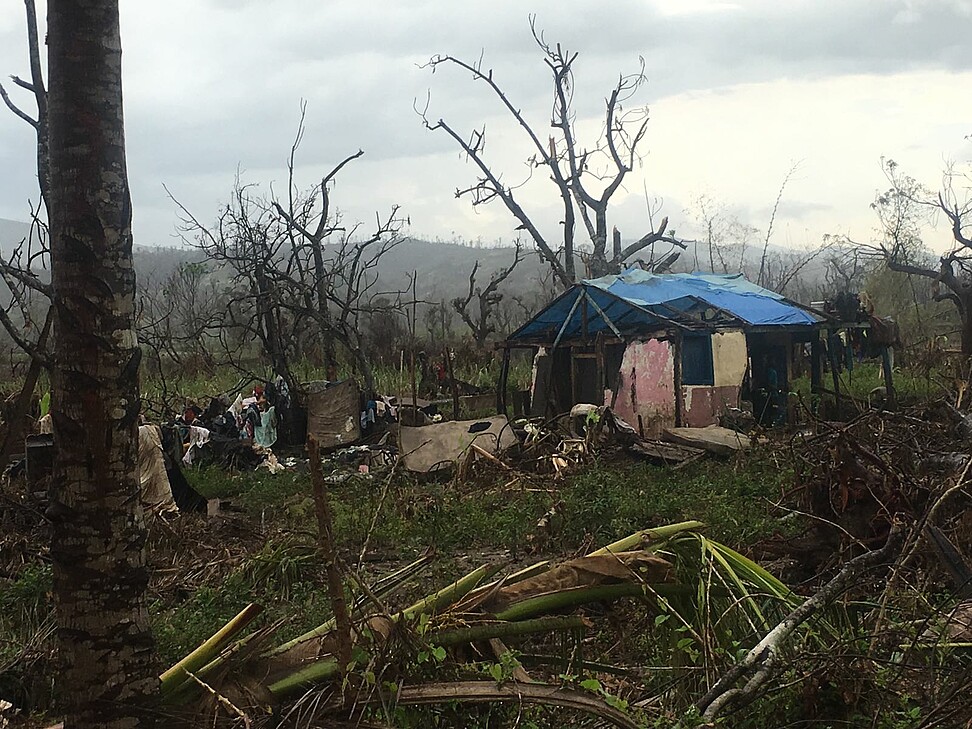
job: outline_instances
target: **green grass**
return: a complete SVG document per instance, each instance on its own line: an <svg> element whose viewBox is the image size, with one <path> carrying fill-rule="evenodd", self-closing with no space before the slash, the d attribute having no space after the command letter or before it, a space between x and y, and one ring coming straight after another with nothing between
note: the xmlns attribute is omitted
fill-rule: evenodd
<svg viewBox="0 0 972 729"><path fill-rule="evenodd" d="M937 399L946 392L944 374L937 372L922 374L910 369L896 367L893 372L893 380L896 396L899 403L906 404ZM852 372L845 370L839 374L841 393L848 393L853 397L863 402L867 402L873 389L885 387L883 372L880 362L856 363ZM805 398L810 396L810 375L795 379L791 383L791 390ZM831 372L824 372L822 385L829 390L833 389Z"/></svg>
<svg viewBox="0 0 972 729"><path fill-rule="evenodd" d="M205 585L184 599L169 595L155 600L149 606L157 648L161 661L167 666L176 662L206 640L250 602L257 602L265 608L259 620L265 625L283 622L277 634L283 639L292 638L321 623L330 616L330 606L324 586L320 562L312 544L279 537L270 539L261 550L227 576L212 584Z"/></svg>
<svg viewBox="0 0 972 729"><path fill-rule="evenodd" d="M734 547L743 547L780 529L780 521L770 513L769 505L778 499L782 488L792 482L792 470L776 463L768 450L758 450L741 456L736 462L705 460L678 471L645 464L622 465L599 464L575 476L560 492L564 501L562 530L564 541L576 540L580 535L590 534L598 544L650 526L696 518L706 524L708 536Z"/></svg>
<svg viewBox="0 0 972 729"><path fill-rule="evenodd" d="M778 461L772 448L757 448L732 461L706 459L679 470L615 459L598 461L553 484L547 477L528 477L504 488L510 474L497 473L498 482L457 487L453 482L419 481L398 473L381 507L373 539L376 548L394 550L420 549L431 544L444 551L467 548L516 550L535 529L537 520L553 506L557 514L548 537L561 547L569 550L591 535L597 541L607 541L655 524L697 518L708 524L712 537L734 546L743 545L778 528L778 520L770 514L769 503L778 499L783 487L792 483L792 469ZM308 473L293 469L274 476L265 471L231 474L214 467L190 470L189 477L195 488L208 497L231 497L252 516L291 530L315 529ZM385 476L364 477L354 474L341 483L329 486L339 545L354 550L361 544L381 499Z"/></svg>

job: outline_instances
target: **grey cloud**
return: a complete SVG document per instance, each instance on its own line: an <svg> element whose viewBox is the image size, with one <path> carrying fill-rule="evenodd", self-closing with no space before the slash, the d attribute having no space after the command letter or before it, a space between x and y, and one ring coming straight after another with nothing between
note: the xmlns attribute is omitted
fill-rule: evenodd
<svg viewBox="0 0 972 729"><path fill-rule="evenodd" d="M416 67L435 53L451 53L471 60L483 55L514 100L543 130L550 105L549 76L529 35L527 14L534 11L547 37L581 53L577 67L577 96L581 115L600 115L605 94L620 72L636 70L643 55L650 82L642 98L647 102L687 91L783 77L813 77L852 73L891 73L919 68L969 69L967 2L833 0L789 2L762 0L700 13L666 15L645 0L614 0L610 3L500 0L486 5L416 0L395 3L354 0L182 0L160 3L125 0L122 7L127 129L133 190L147 236L168 237L173 217L160 185L164 181L183 186L208 204L229 189L236 168L282 171L297 123L299 98L308 99L307 131L299 160L303 168L326 167L361 146L375 174L381 175L381 162L416 160L415 176L435 178L438 155L456 150L444 136L425 132L411 105L431 90L430 117L443 116L464 132L488 118L495 134L498 108L486 89L455 69L425 70ZM31 130L8 114L0 114L0 165L17 173L0 175L0 216L16 218L35 189ZM0 74L26 72L21 5L8 2L0 12ZM474 172L467 168L461 175L426 184L418 194L444 200ZM795 217L810 212L793 208Z"/></svg>
<svg viewBox="0 0 972 729"><path fill-rule="evenodd" d="M796 220L801 220L812 214L831 211L834 209L832 205L808 200L795 200L785 199L781 201L778 212L778 216ZM768 209L760 212L767 214L772 211Z"/></svg>

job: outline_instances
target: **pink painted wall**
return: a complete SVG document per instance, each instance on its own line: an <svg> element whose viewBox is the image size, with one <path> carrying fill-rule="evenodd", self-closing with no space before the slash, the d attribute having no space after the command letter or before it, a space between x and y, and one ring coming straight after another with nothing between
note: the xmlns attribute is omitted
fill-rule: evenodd
<svg viewBox="0 0 972 729"><path fill-rule="evenodd" d="M675 426L674 363L670 344L666 341L651 340L643 342L632 342L625 348L620 371L620 386L614 409L619 416L637 429L640 414L646 436L660 435L662 428ZM728 407L739 407L740 384L711 386L682 386L683 426L702 427L718 423L719 415ZM605 404L610 404L613 394L609 390L605 394Z"/></svg>
<svg viewBox="0 0 972 729"><path fill-rule="evenodd" d="M732 385L725 386L683 386L683 425L690 427L703 427L714 424L718 424L720 414L728 407L739 407L740 387Z"/></svg>
<svg viewBox="0 0 972 729"><path fill-rule="evenodd" d="M631 342L625 349L620 370L620 384L614 409L620 417L638 429L638 416L641 416L646 435L658 435L664 427L671 427L675 420L674 365L671 348L668 341L652 340L641 342ZM612 395L609 391L606 395L606 404L610 404Z"/></svg>

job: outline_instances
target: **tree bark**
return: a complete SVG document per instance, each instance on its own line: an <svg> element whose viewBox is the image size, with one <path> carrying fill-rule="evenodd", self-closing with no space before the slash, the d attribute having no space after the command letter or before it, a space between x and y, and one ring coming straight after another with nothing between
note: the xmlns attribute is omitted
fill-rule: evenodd
<svg viewBox="0 0 972 729"><path fill-rule="evenodd" d="M66 728L101 727L116 729L151 726L149 706L159 686L144 594L147 582L144 547L145 533L137 475L138 371L140 356L134 325L135 274L132 264L131 206L126 167L122 97L121 51L117 0L48 0L51 260L56 312L52 415L57 450L49 516L55 523L52 552L61 667L58 678Z"/></svg>
<svg viewBox="0 0 972 729"><path fill-rule="evenodd" d="M964 306L960 307L961 323L961 351L964 356L972 356L972 296L967 296L964 302Z"/></svg>

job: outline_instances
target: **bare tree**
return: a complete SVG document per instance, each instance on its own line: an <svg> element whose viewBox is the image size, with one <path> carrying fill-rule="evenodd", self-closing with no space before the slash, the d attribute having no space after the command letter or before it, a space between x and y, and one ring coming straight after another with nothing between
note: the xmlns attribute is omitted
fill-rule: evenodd
<svg viewBox="0 0 972 729"><path fill-rule="evenodd" d="M695 242L695 263L698 268L700 263L707 264L711 272L726 274L741 273L750 280L779 293L792 295L792 290L802 283L801 276L805 269L834 244L833 238L825 239L821 245L804 249L770 249L773 228L785 186L795 170L795 165L787 174L779 190L770 218L766 233L762 235L759 229L741 221L723 205L704 195L697 197L695 215L697 224L701 231L700 239ZM762 236L762 245L758 247L752 242ZM759 253L758 265L753 252Z"/></svg>
<svg viewBox="0 0 972 729"><path fill-rule="evenodd" d="M503 298L503 294L497 289L508 278L516 267L524 259L524 253L519 241L517 241L512 262L507 266L496 271L491 275L489 283L485 287L477 286L476 280L480 263L477 259L469 275L469 288L465 297L455 297L452 302L453 308L470 330L477 346L483 347L490 335L496 332L495 316L497 309Z"/></svg>
<svg viewBox="0 0 972 729"><path fill-rule="evenodd" d="M48 101L41 63L41 56L34 0L25 0L30 74L30 80L27 81L15 75L10 80L17 86L29 92L33 96L36 107L36 119L15 104L4 87L0 83L0 97L12 112L31 126L35 131L37 143L37 168L39 185L42 199L47 203L50 186L49 142L48 131Z"/></svg>
<svg viewBox="0 0 972 729"><path fill-rule="evenodd" d="M878 195L872 206L880 222L881 240L867 248L881 257L890 270L930 279L935 300L950 301L955 305L961 320L961 348L964 355L972 355L972 236L969 229L972 224L972 190L968 174L949 166L944 175L939 193L931 193L915 179L902 173L894 160L882 160L882 167L891 186L886 192ZM922 240L922 228L938 216L943 216L948 223L953 246L940 256L937 265L929 265L928 256Z"/></svg>
<svg viewBox="0 0 972 729"><path fill-rule="evenodd" d="M153 374L158 393L157 399L143 393L143 406L166 420L181 412L180 401L184 382L201 370L213 373L243 360L243 338L232 336L233 330L227 326L227 311L221 302L223 292L207 264L203 262L183 262L161 281L140 279L137 313L139 341L147 358L142 367Z"/></svg>
<svg viewBox="0 0 972 729"><path fill-rule="evenodd" d="M606 99L602 132L592 149L582 145L576 136L573 66L578 54L547 42L531 17L530 24L534 40L540 48L553 82L553 103L549 125L557 132L543 139L536 123L529 121L494 78L493 70L484 68L481 60L472 63L449 55L432 57L426 66L434 72L445 66L453 66L472 74L474 80L485 83L529 140L533 155L526 161L531 172L543 170L555 186L563 208L562 232L559 245L545 233L517 199L517 186L504 182L502 174L491 167L485 155L486 133L485 125L464 136L443 119L433 122L428 118L428 106L419 112L427 129L444 131L478 168L480 176L472 186L456 189L456 197L469 196L474 207L499 199L518 223L517 230L527 230L541 258L550 266L561 286L568 287L577 279L575 256L582 251L575 237L578 220L590 242L589 272L593 277L619 271L629 257L658 243L668 243L673 250L687 247L668 228L667 216L655 225L649 210L649 231L627 246L620 246L620 236L609 252L609 203L639 159L638 148L645 138L649 118L647 106L626 107L646 83L643 58L638 72L620 77Z"/></svg>
<svg viewBox="0 0 972 729"><path fill-rule="evenodd" d="M825 270L824 275L824 283L827 296L839 292L860 292L864 287L867 276L873 268L873 261L861 247L839 236L827 236L825 242L831 243L829 250L824 259Z"/></svg>
<svg viewBox="0 0 972 729"><path fill-rule="evenodd" d="M434 348L437 342L446 343L451 333L452 323L452 311L445 301L438 301L426 306L424 320L430 346Z"/></svg>
<svg viewBox="0 0 972 729"><path fill-rule="evenodd" d="M402 241L401 228L405 224L396 205L385 217L376 215L374 228L364 234L361 222L346 226L330 199L338 172L364 152L352 153L322 177L320 183L307 192L297 190L294 180L294 158L303 133L303 116L289 160L288 194L285 202L256 194L254 186L237 183L230 203L223 207L214 226L207 226L174 199L182 213L187 241L203 252L208 260L231 273L230 284L225 293L228 305L225 325L254 338L276 374L284 377L296 397L301 392L293 370L293 363L307 352L305 348L312 340L323 346L330 377L336 378L335 344L340 345L349 362L362 377L366 391L373 392L375 385L363 320L380 311L397 312L400 308L401 292L382 290L377 269L381 258Z"/></svg>
<svg viewBox="0 0 972 729"><path fill-rule="evenodd" d="M723 274L744 272L749 268L747 254L751 246L751 242L759 233L758 229L742 222L724 205L706 195L701 195L696 199L694 215L701 235L695 242L694 267L700 271L706 263L710 272ZM702 257L698 254L701 246Z"/></svg>
<svg viewBox="0 0 972 729"><path fill-rule="evenodd" d="M831 239L826 239L819 245L802 249L795 249L782 251L770 252L762 262L764 267L763 280L763 287L795 299L807 299L810 290L802 274L806 268L829 250L832 245Z"/></svg>
<svg viewBox="0 0 972 729"><path fill-rule="evenodd" d="M169 194L181 211L184 240L202 252L208 261L230 277L223 294L225 308L220 322L224 339L234 331L240 332L243 340L238 358L233 359L233 365L244 374L252 373L245 362L246 342L255 340L274 374L281 376L293 392L297 392L298 384L291 365L298 338L295 325L280 307L281 290L277 285L278 270L285 269L290 252L286 232L278 223L269 204L254 192L254 186L243 184L237 178L229 201L220 209L213 227L206 226Z"/></svg>
<svg viewBox="0 0 972 729"><path fill-rule="evenodd" d="M377 269L381 258L404 240L401 231L405 223L398 206L394 206L384 217L376 213L374 228L362 235L363 224L345 225L331 198L336 176L350 163L364 155L362 149L346 157L322 177L319 184L306 193L299 193L294 180L294 160L303 135L305 106L302 105L300 122L288 163L288 194L286 207L277 199L273 200L272 207L285 229L290 245L290 255L286 266L276 270L277 283L291 294L279 302L298 319L306 318L314 322L325 345L325 360L336 373L335 341L341 345L349 359L363 378L365 391L374 394L376 386L362 319L381 310L396 312L400 309L402 291L382 291Z"/></svg>
<svg viewBox="0 0 972 729"><path fill-rule="evenodd" d="M56 450L49 516L55 523L51 552L61 665L58 678L66 728L99 727L118 729L154 725L148 708L159 687L145 596L147 572L137 469L140 353L135 330L135 276L132 262L131 201L127 178L123 117L121 51L117 0L48 0L50 207L52 282L56 302L52 413Z"/></svg>
<svg viewBox="0 0 972 729"><path fill-rule="evenodd" d="M0 279L11 295L0 309L0 324L20 350L29 357L30 362L22 388L7 411L7 425L0 448L0 468L4 467L17 446L22 443L31 398L43 370L51 365L51 335L54 317L50 304L50 286L35 272L35 268L44 268L49 261L48 230L44 218L50 186L47 92L42 69L35 5L33 0L25 0L30 81L12 75L14 85L31 93L37 111L33 117L14 102L1 83L0 97L11 112L31 126L35 136L38 181L42 203L31 210L31 229L24 241L5 260L0 257Z"/></svg>
<svg viewBox="0 0 972 729"><path fill-rule="evenodd" d="M769 247L778 210L786 187L792 177L798 169L800 162L795 162L789 169L785 175L780 187L772 209L765 236L760 261L759 270L756 279L756 283L761 286L767 286L768 278L768 273L767 268Z"/></svg>

